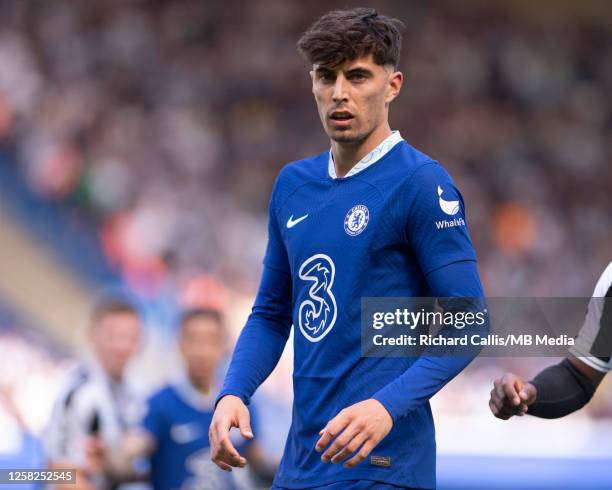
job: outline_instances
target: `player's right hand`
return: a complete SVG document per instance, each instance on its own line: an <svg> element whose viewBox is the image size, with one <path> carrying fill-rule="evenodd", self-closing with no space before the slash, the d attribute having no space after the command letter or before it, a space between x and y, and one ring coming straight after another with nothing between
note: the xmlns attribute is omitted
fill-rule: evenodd
<svg viewBox="0 0 612 490"><path fill-rule="evenodd" d="M536 399L537 392L536 387L522 378L512 373L506 373L502 377L495 380L493 388L490 393L489 407L494 416L505 421L515 415L522 416L528 411L528 408Z"/></svg>
<svg viewBox="0 0 612 490"><path fill-rule="evenodd" d="M240 455L233 445L230 439L229 434L231 428L236 427L240 429L241 435L247 439L253 439L253 434L250 425L250 415L247 407L239 397L232 395L225 395L218 403L211 422L209 430L209 438L211 450L211 459L221 470L230 471L232 467L244 467L247 462L245 458Z"/></svg>
<svg viewBox="0 0 612 490"><path fill-rule="evenodd" d="M87 473L94 475L101 473L106 469L106 447L99 436L89 436L84 440L85 457Z"/></svg>

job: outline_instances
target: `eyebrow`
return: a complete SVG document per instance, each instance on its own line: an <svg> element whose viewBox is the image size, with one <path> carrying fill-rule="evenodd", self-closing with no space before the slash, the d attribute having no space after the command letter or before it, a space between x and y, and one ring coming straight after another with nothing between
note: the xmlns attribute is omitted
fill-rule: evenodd
<svg viewBox="0 0 612 490"><path fill-rule="evenodd" d="M326 67L317 67L314 73L321 74L335 73L335 71L330 68Z"/></svg>
<svg viewBox="0 0 612 490"><path fill-rule="evenodd" d="M359 74L371 76L374 73L366 67L357 66L357 67L352 68L346 72L346 75L354 75ZM318 74L327 74L331 73L334 74L338 71L327 67L319 67L314 71Z"/></svg>
<svg viewBox="0 0 612 490"><path fill-rule="evenodd" d="M372 71L364 67L359 67L359 66L349 70L346 74L349 75L361 74L366 75L372 75L373 73Z"/></svg>

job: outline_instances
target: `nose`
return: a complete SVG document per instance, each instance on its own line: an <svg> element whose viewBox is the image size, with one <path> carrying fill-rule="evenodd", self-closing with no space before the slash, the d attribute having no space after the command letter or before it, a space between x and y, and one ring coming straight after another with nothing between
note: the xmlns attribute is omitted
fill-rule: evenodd
<svg viewBox="0 0 612 490"><path fill-rule="evenodd" d="M339 74L335 81L332 97L333 102L337 104L343 101L348 101L347 92L347 81L342 74Z"/></svg>

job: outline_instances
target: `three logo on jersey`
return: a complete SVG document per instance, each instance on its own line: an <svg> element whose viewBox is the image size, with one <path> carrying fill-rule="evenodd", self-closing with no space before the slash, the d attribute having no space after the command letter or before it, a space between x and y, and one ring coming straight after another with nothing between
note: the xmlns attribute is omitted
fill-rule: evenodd
<svg viewBox="0 0 612 490"><path fill-rule="evenodd" d="M299 270L299 278L311 283L308 293L308 297L300 304L298 312L298 324L301 332L310 342L317 342L323 339L331 330L336 322L337 314L337 305L332 289L335 277L335 266L331 258L325 254L316 254L305 260Z"/></svg>
<svg viewBox="0 0 612 490"><path fill-rule="evenodd" d="M305 338L312 342L319 342L332 330L337 318L337 307L335 297L332 290L335 276L335 266L333 261L327 254L316 254L303 261L298 273L300 279L311 283L308 292L308 298L301 302L298 311L298 325ZM344 220L344 230L348 235L353 237L362 233L369 223L370 213L368 208L361 203L352 207L347 213ZM449 216L453 216L460 212L460 200L449 201L442 198L443 189L437 185L438 202L442 211ZM465 226L464 218L460 217L452 220L444 220L436 221L435 225L439 229ZM285 226L290 229L308 218L309 214L295 218L292 214Z"/></svg>

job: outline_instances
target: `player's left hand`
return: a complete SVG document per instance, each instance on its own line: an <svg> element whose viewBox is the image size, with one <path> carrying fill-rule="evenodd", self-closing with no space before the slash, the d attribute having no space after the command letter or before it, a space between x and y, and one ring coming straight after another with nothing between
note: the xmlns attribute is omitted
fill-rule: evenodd
<svg viewBox="0 0 612 490"><path fill-rule="evenodd" d="M324 463L331 461L334 465L340 463L356 452L353 457L344 464L344 468L351 468L363 461L385 436L389 433L393 425L392 417L381 403L374 399L369 399L353 405L344 409L328 422L325 428L319 433L321 436L314 449L318 452L322 452L335 437L334 442L325 451L321 458Z"/></svg>

